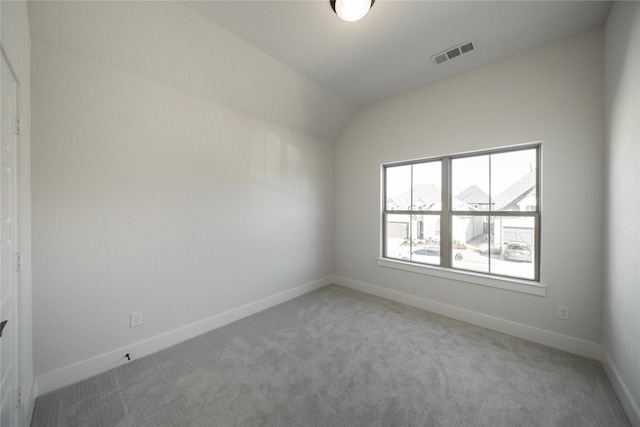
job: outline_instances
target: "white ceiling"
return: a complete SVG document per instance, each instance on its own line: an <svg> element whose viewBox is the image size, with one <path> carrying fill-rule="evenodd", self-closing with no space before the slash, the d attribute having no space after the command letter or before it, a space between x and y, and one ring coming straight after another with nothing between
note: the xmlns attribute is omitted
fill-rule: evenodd
<svg viewBox="0 0 640 427"><path fill-rule="evenodd" d="M527 50L604 25L611 5L609 1L474 1L378 0L365 18L355 23L342 22L332 11L329 0L193 1L185 4L222 27L316 82L354 106L360 107L485 65ZM477 50L435 67L429 57L448 48L470 40L476 41Z"/></svg>

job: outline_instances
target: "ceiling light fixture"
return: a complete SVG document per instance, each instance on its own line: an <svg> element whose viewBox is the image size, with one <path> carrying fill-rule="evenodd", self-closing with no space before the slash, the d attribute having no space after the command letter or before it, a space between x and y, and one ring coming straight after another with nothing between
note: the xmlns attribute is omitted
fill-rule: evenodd
<svg viewBox="0 0 640 427"><path fill-rule="evenodd" d="M330 0L330 3L333 10L342 20L349 22L354 22L359 20L365 16L373 5L376 0Z"/></svg>

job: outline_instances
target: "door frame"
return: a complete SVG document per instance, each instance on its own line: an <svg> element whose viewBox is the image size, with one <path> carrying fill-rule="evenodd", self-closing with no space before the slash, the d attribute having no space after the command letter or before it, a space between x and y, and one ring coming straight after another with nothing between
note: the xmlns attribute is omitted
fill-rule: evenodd
<svg viewBox="0 0 640 427"><path fill-rule="evenodd" d="M15 173L15 181L14 185L15 197L13 201L15 205L14 211L15 217L15 241L14 248L16 253L12 265L15 276L15 297L13 318L15 338L13 342L14 347L12 350L14 358L13 374L14 380L13 400L15 415L15 419L19 424L24 422L25 414L23 409L25 400L21 390L22 384L22 374L23 336L21 316L21 304L23 297L21 288L21 269L17 264L17 255L22 253L22 238L21 221L23 196L22 185L23 179L21 175L22 167L21 129L13 129L15 140L15 157L14 161ZM15 117L21 117L21 84L19 76L11 60L2 43L0 43L0 52L1 58L6 64L16 85L15 98ZM17 126L16 118L12 118L12 126Z"/></svg>

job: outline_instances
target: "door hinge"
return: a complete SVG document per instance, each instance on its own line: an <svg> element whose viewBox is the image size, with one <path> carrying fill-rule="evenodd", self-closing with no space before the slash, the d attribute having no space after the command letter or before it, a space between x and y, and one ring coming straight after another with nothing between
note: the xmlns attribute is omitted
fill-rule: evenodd
<svg viewBox="0 0 640 427"><path fill-rule="evenodd" d="M16 404L17 406L21 406L22 404L22 395L21 388L18 388L16 391Z"/></svg>
<svg viewBox="0 0 640 427"><path fill-rule="evenodd" d="M16 271L21 271L22 269L22 258L21 253L16 253L15 265Z"/></svg>
<svg viewBox="0 0 640 427"><path fill-rule="evenodd" d="M15 119L15 133L18 135L22 134L21 133L22 128L21 124L21 120L20 116L16 116Z"/></svg>

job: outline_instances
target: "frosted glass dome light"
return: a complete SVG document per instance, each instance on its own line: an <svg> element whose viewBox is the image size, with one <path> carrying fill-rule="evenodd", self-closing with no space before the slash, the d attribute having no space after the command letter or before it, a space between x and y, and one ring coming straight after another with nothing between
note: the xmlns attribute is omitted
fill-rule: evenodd
<svg viewBox="0 0 640 427"><path fill-rule="evenodd" d="M376 0L330 0L333 11L343 20L349 22L354 22L359 20L365 16L373 5Z"/></svg>

